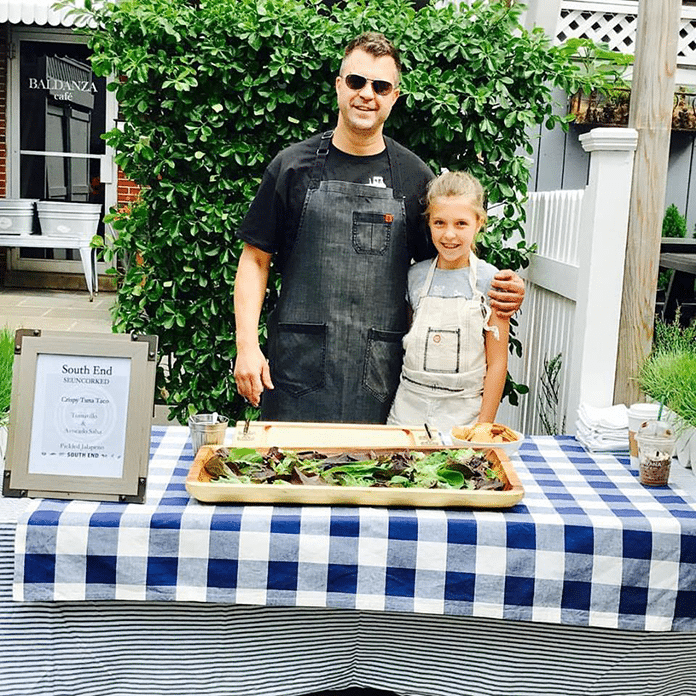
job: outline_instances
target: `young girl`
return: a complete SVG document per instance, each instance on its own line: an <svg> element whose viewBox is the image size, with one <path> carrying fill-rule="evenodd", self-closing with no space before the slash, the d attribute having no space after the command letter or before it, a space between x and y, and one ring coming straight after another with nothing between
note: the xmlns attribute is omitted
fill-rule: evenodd
<svg viewBox="0 0 696 696"><path fill-rule="evenodd" d="M405 352L400 382L387 423L398 425L429 424L448 436L452 426L494 421L505 383L507 367L509 320L497 318L486 302L487 294L497 269L474 255L475 238L487 219L484 207L484 192L478 180L465 172L445 172L431 182L428 189L426 215L433 242L438 254L434 260L417 263L410 268L408 279L408 302L413 311L412 325L403 342Z"/></svg>

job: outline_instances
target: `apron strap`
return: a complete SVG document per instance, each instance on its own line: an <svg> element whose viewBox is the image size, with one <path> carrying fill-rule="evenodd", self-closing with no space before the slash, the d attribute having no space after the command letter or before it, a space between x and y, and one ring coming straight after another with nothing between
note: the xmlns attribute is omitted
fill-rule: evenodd
<svg viewBox="0 0 696 696"><path fill-rule="evenodd" d="M485 300L485 298L477 286L477 258L472 250L469 258L470 266L470 281L473 293L472 295L473 299L479 298L482 306L482 310L484 317L484 331L490 331L497 341L500 338L498 326L490 326L490 319L492 314L492 310L490 306Z"/></svg>
<svg viewBox="0 0 696 696"><path fill-rule="evenodd" d="M470 251L469 258L469 280L472 291L472 300L480 300L484 317L484 330L490 331L497 340L499 339L499 331L497 326L491 326L490 323L492 312L490 305L486 302L484 297L477 286L477 258L473 251ZM435 257L429 269L422 287L416 308L416 312L422 299L429 294L437 264L438 257Z"/></svg>
<svg viewBox="0 0 696 696"><path fill-rule="evenodd" d="M329 147L333 134L333 130L323 132L316 154L316 157L310 174L309 189L318 189L321 179L326 159L329 152Z"/></svg>
<svg viewBox="0 0 696 696"><path fill-rule="evenodd" d="M322 178L322 174L329 151L329 147L334 131L330 130L323 133L317 150L315 160L310 174L309 189L318 189ZM403 199L400 169L398 158L392 139L385 136L384 138L389 166L391 174L393 195L395 199Z"/></svg>
<svg viewBox="0 0 696 696"><path fill-rule="evenodd" d="M469 259L469 281L471 286L473 299L478 299L479 297L483 300L484 299L482 294L479 290L477 286L478 277L477 272L477 262L478 260L472 249L470 250Z"/></svg>
<svg viewBox="0 0 696 696"><path fill-rule="evenodd" d="M416 310L422 299L428 295L432 284L437 263L438 257L436 256L433 260L426 276L424 283L422 287L416 308Z"/></svg>
<svg viewBox="0 0 696 696"><path fill-rule="evenodd" d="M401 181L401 169L394 142L391 138L384 136L384 140L385 144L391 173L393 194L395 199L400 199L404 197L403 195Z"/></svg>

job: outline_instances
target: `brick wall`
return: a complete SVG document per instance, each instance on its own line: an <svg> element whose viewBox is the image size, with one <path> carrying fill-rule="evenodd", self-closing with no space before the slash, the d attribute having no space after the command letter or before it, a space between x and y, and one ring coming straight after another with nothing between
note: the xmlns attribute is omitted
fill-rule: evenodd
<svg viewBox="0 0 696 696"><path fill-rule="evenodd" d="M117 193L117 198L118 204L127 204L137 199L139 195L140 189L138 185L126 178L122 171L119 168L118 172Z"/></svg>
<svg viewBox="0 0 696 696"><path fill-rule="evenodd" d="M0 197L6 197L7 193L7 178L6 174L7 154L6 132L7 110L7 54L9 39L9 30L7 25L0 27ZM7 257L8 249L4 247L0 247L0 285L4 279L7 265Z"/></svg>

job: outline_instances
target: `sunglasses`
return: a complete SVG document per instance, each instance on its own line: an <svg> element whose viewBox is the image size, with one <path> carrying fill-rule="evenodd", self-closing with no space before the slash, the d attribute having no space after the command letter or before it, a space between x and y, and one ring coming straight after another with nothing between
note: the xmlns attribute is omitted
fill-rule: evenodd
<svg viewBox="0 0 696 696"><path fill-rule="evenodd" d="M348 88L355 91L361 91L368 81L370 82L373 90L376 95L385 96L391 93L394 87L392 83L388 81L379 79L373 80L358 74L348 74L343 78Z"/></svg>

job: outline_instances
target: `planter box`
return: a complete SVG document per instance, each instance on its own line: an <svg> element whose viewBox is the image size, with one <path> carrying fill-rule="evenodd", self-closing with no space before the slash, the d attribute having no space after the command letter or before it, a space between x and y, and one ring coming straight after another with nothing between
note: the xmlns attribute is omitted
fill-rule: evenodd
<svg viewBox="0 0 696 696"><path fill-rule="evenodd" d="M42 235L51 237L64 238L74 238L90 240L97 232L98 225L102 214L102 204L73 203L58 201L40 201L36 203Z"/></svg>
<svg viewBox="0 0 696 696"><path fill-rule="evenodd" d="M571 96L569 104L569 112L576 116L575 123L591 125L622 126L628 126L630 99L630 90L624 89L617 89L611 96L595 93L588 95L581 91L577 92ZM696 94L685 92L675 92L672 119L672 130L692 131L696 129Z"/></svg>
<svg viewBox="0 0 696 696"><path fill-rule="evenodd" d="M18 235L22 236L31 235L33 230L33 224L36 199L0 199L0 235Z"/></svg>

